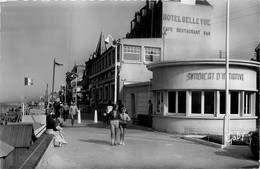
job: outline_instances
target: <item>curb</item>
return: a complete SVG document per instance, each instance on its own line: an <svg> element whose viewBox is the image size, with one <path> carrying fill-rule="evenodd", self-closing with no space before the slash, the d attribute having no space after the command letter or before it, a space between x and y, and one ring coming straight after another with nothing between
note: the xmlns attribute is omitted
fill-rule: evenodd
<svg viewBox="0 0 260 169"><path fill-rule="evenodd" d="M51 142L50 140L49 144L45 150L43 154L40 158L35 167L35 169L37 169L45 156L47 151L49 151L49 150L51 146L52 143L53 145L53 141L54 137L52 137Z"/></svg>

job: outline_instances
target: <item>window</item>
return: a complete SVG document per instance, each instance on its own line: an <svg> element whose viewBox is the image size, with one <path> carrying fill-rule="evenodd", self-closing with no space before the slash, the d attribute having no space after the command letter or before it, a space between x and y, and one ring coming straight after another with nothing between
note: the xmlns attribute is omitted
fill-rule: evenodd
<svg viewBox="0 0 260 169"><path fill-rule="evenodd" d="M93 87L92 92L92 98L94 102L96 98L96 96L95 98L96 94L96 91Z"/></svg>
<svg viewBox="0 0 260 169"><path fill-rule="evenodd" d="M102 59L102 66L101 70L105 69L105 62L103 57Z"/></svg>
<svg viewBox="0 0 260 169"><path fill-rule="evenodd" d="M171 113L176 113L176 92L169 92L168 95L168 112Z"/></svg>
<svg viewBox="0 0 260 169"><path fill-rule="evenodd" d="M98 63L98 71L102 70L101 69L101 60L99 60Z"/></svg>
<svg viewBox="0 0 260 169"><path fill-rule="evenodd" d="M186 113L186 91L181 91L179 92L178 93L178 113Z"/></svg>
<svg viewBox="0 0 260 169"><path fill-rule="evenodd" d="M108 66L112 65L111 64L111 53L109 53L108 56Z"/></svg>
<svg viewBox="0 0 260 169"><path fill-rule="evenodd" d="M245 92L244 97L244 114L251 114L251 108L250 110L251 106L251 93L247 92Z"/></svg>
<svg viewBox="0 0 260 169"><path fill-rule="evenodd" d="M220 114L225 114L226 110L225 111L226 102L226 98L225 93L226 92L222 91L220 93Z"/></svg>
<svg viewBox="0 0 260 169"><path fill-rule="evenodd" d="M145 47L145 62L155 62L160 61L161 53L160 48Z"/></svg>
<svg viewBox="0 0 260 169"><path fill-rule="evenodd" d="M103 87L100 87L99 90L99 98L98 96L100 102L102 100L103 92Z"/></svg>
<svg viewBox="0 0 260 169"><path fill-rule="evenodd" d="M108 100L108 85L104 87L104 100Z"/></svg>
<svg viewBox="0 0 260 169"><path fill-rule="evenodd" d="M230 105L230 114L238 114L239 100L239 93L237 92L231 92Z"/></svg>
<svg viewBox="0 0 260 169"><path fill-rule="evenodd" d="M192 111L191 109L192 113L199 113L200 115L201 111L201 92L199 91L193 91L192 94Z"/></svg>
<svg viewBox="0 0 260 169"><path fill-rule="evenodd" d="M157 95L156 99L157 97L157 104L156 102L157 106L156 104L157 110L157 112L162 114L164 110L163 105L164 107L164 103L163 96L164 98L163 92L159 91L159 93L158 91L156 97Z"/></svg>
<svg viewBox="0 0 260 169"><path fill-rule="evenodd" d="M214 114L214 92L212 91L205 91L204 94L204 105L205 103L204 108L204 113L207 114Z"/></svg>
<svg viewBox="0 0 260 169"><path fill-rule="evenodd" d="M141 58L141 47L137 46L124 46L124 60L139 62L140 62Z"/></svg>

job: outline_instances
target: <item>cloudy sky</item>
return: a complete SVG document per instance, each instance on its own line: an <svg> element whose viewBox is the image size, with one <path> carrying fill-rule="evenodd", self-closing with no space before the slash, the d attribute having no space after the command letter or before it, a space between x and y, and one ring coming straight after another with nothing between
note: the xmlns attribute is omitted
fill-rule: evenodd
<svg viewBox="0 0 260 169"><path fill-rule="evenodd" d="M5 102L20 101L25 96L38 99L45 93L47 83L49 86L49 91L51 91L52 80L53 62L54 58L60 63L65 64L61 67L56 67L55 80L55 90L59 89L60 85L65 84L65 73L71 70L75 63L84 65L84 63L95 50L101 30L105 36L110 34L115 38L123 38L130 29L130 22L134 17L135 12L140 10L145 4L145 1L115 1L111 0L97 1L92 1L88 0L84 1L51 1L18 1L1 3L1 42L0 75L0 103ZM254 57L254 49L259 43L259 0L231 0L230 37L231 57L241 59L249 59ZM209 2L213 5L212 24L212 54L217 56L219 50L225 50L225 0L210 0ZM29 86L24 86L24 77L28 75L33 79L35 85Z"/></svg>

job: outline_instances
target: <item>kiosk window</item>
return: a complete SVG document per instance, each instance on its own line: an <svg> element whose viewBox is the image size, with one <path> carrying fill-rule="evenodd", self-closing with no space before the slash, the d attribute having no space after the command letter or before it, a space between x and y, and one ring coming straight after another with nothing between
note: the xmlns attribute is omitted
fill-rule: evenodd
<svg viewBox="0 0 260 169"><path fill-rule="evenodd" d="M222 91L220 93L220 114L225 114L225 110L226 100L225 93L226 92Z"/></svg>
<svg viewBox="0 0 260 169"><path fill-rule="evenodd" d="M168 112L171 113L176 113L175 109L176 111L176 92L169 92L168 95L168 105L169 103L168 108Z"/></svg>
<svg viewBox="0 0 260 169"><path fill-rule="evenodd" d="M238 114L239 101L238 97L239 99L239 93L237 92L231 92L230 105L231 111L230 109L230 114Z"/></svg>
<svg viewBox="0 0 260 169"><path fill-rule="evenodd" d="M201 92L199 91L193 91L192 94L192 113L196 113L200 114L201 112Z"/></svg>
<svg viewBox="0 0 260 169"><path fill-rule="evenodd" d="M158 91L157 94L156 98L157 96L157 101L156 105L157 103L156 107L157 106L156 110L157 108L157 113L162 114L164 110L163 106L164 108L164 105L163 96L164 98L163 93L162 91Z"/></svg>
<svg viewBox="0 0 260 169"><path fill-rule="evenodd" d="M251 102L252 102L251 98L252 94L248 92L245 92L244 97L244 114L251 114Z"/></svg>
<svg viewBox="0 0 260 169"><path fill-rule="evenodd" d="M186 113L186 91L181 91L179 92L178 93L178 113Z"/></svg>
<svg viewBox="0 0 260 169"><path fill-rule="evenodd" d="M204 113L207 114L214 114L214 92L212 91L208 91L204 92L204 104L205 102L204 109Z"/></svg>

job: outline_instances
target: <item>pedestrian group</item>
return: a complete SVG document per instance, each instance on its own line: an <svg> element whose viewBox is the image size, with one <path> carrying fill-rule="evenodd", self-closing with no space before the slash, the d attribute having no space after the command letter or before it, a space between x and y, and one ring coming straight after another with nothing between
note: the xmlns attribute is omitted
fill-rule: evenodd
<svg viewBox="0 0 260 169"><path fill-rule="evenodd" d="M124 145L125 145L125 133L127 126L128 122L132 120L131 119L128 114L126 107L125 108L120 99L117 104L112 104L111 100L107 106L105 114L104 112L105 120L106 124L107 124L106 128L110 128L111 134L111 146ZM49 112L47 116L47 126L46 124L47 131L46 133L55 135L54 136L54 143L55 145L55 141L59 143L59 146L61 146L68 143L64 138L61 126L63 122L67 120L69 115L70 115L71 119L71 124L73 128L74 124L74 120L79 110L75 102L72 102L70 106L66 103L62 104L56 103L52 106L50 106ZM152 113L153 107L151 100L148 101L149 106L148 110L149 122L149 127L151 127L152 123L151 117ZM118 137L120 131L120 139L118 143ZM61 113L63 117L63 120L61 118ZM51 111L53 110L54 112Z"/></svg>
<svg viewBox="0 0 260 169"><path fill-rule="evenodd" d="M125 145L124 139L125 135L125 129L127 128L127 124L131 119L128 114L126 109L123 104L119 100L118 104L111 106L111 104L108 105L105 113L107 125L109 125L111 132L111 146L124 145ZM117 138L119 130L120 130L120 141L118 144L118 140ZM112 111L111 109L112 106ZM108 126L107 127L108 129Z"/></svg>

